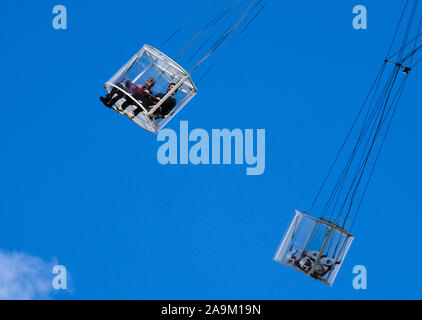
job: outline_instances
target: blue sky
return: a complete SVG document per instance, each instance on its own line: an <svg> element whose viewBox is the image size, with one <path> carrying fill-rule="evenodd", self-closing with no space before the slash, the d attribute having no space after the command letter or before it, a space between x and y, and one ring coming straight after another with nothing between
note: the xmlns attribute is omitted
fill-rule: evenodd
<svg viewBox="0 0 422 320"><path fill-rule="evenodd" d="M231 51L199 85L199 94L167 127L178 130L180 120L188 120L191 128L266 129L266 172L260 176L247 176L243 166L162 166L157 161L158 142L154 136L104 107L97 98L104 93L103 84L145 43L157 45L197 9L197 1L64 1L60 3L47 0L41 3L7 1L3 4L0 33L3 45L1 58L2 115L0 119L1 148L0 169L0 250L21 252L65 265L70 273L70 291L51 295L57 299L385 299L422 298L418 249L421 218L419 210L422 153L419 148L420 138L421 101L418 88L422 76L418 69L412 74L354 231L356 238L334 286L330 288L274 262L272 258L296 209L306 209L312 200L343 138L381 65L395 28L402 5L400 1L274 1ZM57 3L67 6L69 29L59 31L52 28L52 9ZM368 30L355 31L352 26L352 8L359 3L368 8ZM366 265L368 272L368 291L355 291L352 286L354 265ZM167 50L173 51L181 45L173 43Z"/></svg>

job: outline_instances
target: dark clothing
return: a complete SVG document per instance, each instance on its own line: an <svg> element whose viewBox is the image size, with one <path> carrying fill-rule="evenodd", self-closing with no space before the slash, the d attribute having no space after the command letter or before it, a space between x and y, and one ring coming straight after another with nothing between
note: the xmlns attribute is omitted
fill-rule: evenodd
<svg viewBox="0 0 422 320"><path fill-rule="evenodd" d="M155 98L159 98L161 99L165 97L167 93L160 93L154 96L149 88L150 94L145 93L142 91L137 91L132 93L132 97L136 100L140 102L144 108L148 111L155 105L160 101ZM163 118L169 114L175 107L177 103L175 97L171 96L155 111L155 118L158 119ZM134 102L132 98L126 97L126 101L122 105L123 110L125 110L130 106L135 104L136 108L133 112L135 117L144 110Z"/></svg>
<svg viewBox="0 0 422 320"><path fill-rule="evenodd" d="M125 86L121 83L118 83L105 98L106 102L110 107L114 105L115 103L126 95L126 93L130 93L130 88L129 88ZM119 88L123 90L121 90L117 89Z"/></svg>
<svg viewBox="0 0 422 320"><path fill-rule="evenodd" d="M162 104L158 109L156 112L157 112L157 114L156 119L163 118L169 114L175 107L177 103L175 98L173 96L169 96ZM154 96L161 99L164 98L166 94L162 93L160 93L158 94Z"/></svg>
<svg viewBox="0 0 422 320"><path fill-rule="evenodd" d="M156 99L155 101L153 94L148 94L136 92L132 94L133 98L141 103L143 107L147 110L156 103ZM139 113L143 111L143 109L137 105L135 103L132 99L128 98L127 99L122 105L122 107L124 110L128 107L132 105L136 105L137 108L133 111L136 117ZM152 92L151 90L148 91Z"/></svg>

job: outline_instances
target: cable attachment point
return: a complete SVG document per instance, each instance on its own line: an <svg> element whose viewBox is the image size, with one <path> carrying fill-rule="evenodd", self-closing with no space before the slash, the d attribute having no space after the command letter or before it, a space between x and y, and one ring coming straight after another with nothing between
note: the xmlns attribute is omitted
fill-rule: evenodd
<svg viewBox="0 0 422 320"><path fill-rule="evenodd" d="M400 63L396 63L388 60L384 60L385 63L389 63L397 66L401 68L403 73L407 75L409 74L412 69L410 67L406 67L404 66Z"/></svg>

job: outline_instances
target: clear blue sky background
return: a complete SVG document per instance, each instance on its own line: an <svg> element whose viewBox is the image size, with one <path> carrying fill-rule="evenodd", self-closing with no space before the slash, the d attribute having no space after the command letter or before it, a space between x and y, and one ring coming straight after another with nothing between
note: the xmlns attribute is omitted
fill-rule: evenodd
<svg viewBox="0 0 422 320"><path fill-rule="evenodd" d="M331 288L274 262L272 258L296 209L307 209L380 66L394 32L402 1L273 1L248 32L200 85L198 95L168 126L178 131L179 120L188 120L191 128L267 129L266 174L257 177L247 176L243 166L160 166L155 158L159 144L155 137L100 104L98 97L104 93L103 84L145 43L157 45L198 8L198 1L64 1L9 1L2 4L0 30L2 40L0 141L0 249L23 252L49 260L56 257L70 271L72 292L53 296L59 299L350 299L422 298L419 248L421 219L419 204L422 154L420 147L422 113L420 91L422 69L412 74L393 127L354 231L356 238L335 284ZM58 4L67 5L69 30L57 31L52 28L52 7ZM368 268L368 291L355 291L352 286L352 267L360 263ZM352 7L363 3L368 9L368 31L357 31L352 28ZM142 32L146 25L152 26L148 32Z"/></svg>

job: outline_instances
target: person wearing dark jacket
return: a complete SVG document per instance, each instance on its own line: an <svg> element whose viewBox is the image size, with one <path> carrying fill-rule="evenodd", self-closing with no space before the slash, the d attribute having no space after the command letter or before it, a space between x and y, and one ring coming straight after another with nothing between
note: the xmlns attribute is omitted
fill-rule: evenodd
<svg viewBox="0 0 422 320"><path fill-rule="evenodd" d="M104 97L100 97L101 102L106 106L110 108L119 100L125 96L127 94L131 94L135 87L133 86L131 80L126 78L126 79L121 80L120 82L116 84L116 87L113 87L109 94ZM125 82L124 86L123 82Z"/></svg>
<svg viewBox="0 0 422 320"><path fill-rule="evenodd" d="M167 98L158 109L154 113L155 121L168 115L177 104L176 98L173 96L178 92L175 90L172 95ZM161 101L176 85L175 83L171 83L168 88L166 93L160 93L155 95L145 95L142 97L143 101L141 101L142 105L148 110L155 105ZM133 118L137 116L141 111L142 113L142 108L138 107L131 113L126 114L129 118Z"/></svg>
<svg viewBox="0 0 422 320"><path fill-rule="evenodd" d="M177 104L177 99L173 96L177 93L177 89L176 89L171 96L170 95L156 111L155 114L155 120L157 120L161 118L163 119L175 108ZM164 98L166 94L172 90L176 85L175 83L171 83L168 88L166 93L160 93L156 95L155 96L158 101L158 102L163 98Z"/></svg>
<svg viewBox="0 0 422 320"><path fill-rule="evenodd" d="M151 90L154 85L155 85L156 81L154 78L148 78L144 85L138 85L132 92L132 96L134 99L139 101L142 105L142 106L146 108L155 103L155 101L152 90ZM128 97L121 107L122 107L122 111L125 111L129 106L134 105L135 105L135 103L132 99ZM138 105L136 110L140 109L138 113L142 111L142 107L141 109Z"/></svg>

